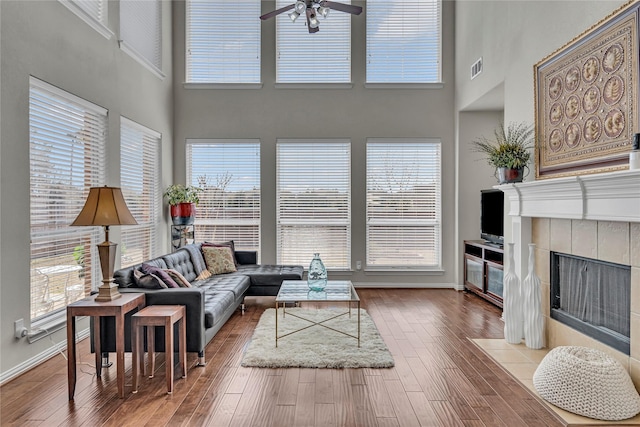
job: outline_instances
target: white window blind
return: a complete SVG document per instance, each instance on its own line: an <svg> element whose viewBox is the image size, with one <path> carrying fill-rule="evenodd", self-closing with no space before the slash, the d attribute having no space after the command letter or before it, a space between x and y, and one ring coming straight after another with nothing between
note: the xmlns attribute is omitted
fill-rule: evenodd
<svg viewBox="0 0 640 427"><path fill-rule="evenodd" d="M192 83L260 83L261 33L261 6L259 0L214 1L198 0L186 0L186 81Z"/></svg>
<svg viewBox="0 0 640 427"><path fill-rule="evenodd" d="M333 9L326 18L319 17L320 24L318 33L309 34L306 25L306 15L301 15L294 24L286 12L277 16L277 33L276 37L277 49L277 75L276 79L278 83L351 83L351 15ZM277 0L275 7L280 8L292 3L292 0ZM340 2L350 4L350 0Z"/></svg>
<svg viewBox="0 0 640 427"><path fill-rule="evenodd" d="M371 138L367 142L367 220L366 224L367 246L367 267L372 269L393 267L435 269L439 269L441 264L441 145L438 140L388 139Z"/></svg>
<svg viewBox="0 0 640 427"><path fill-rule="evenodd" d="M351 247L351 174L350 169L351 161L349 140L280 140L277 144L277 236L278 264L308 265L315 253L319 253L326 267L336 269L350 269Z"/></svg>
<svg viewBox="0 0 640 427"><path fill-rule="evenodd" d="M248 250L260 250L260 140L188 139L186 145L187 171L187 183L205 189L200 195L200 202L197 207L195 225L195 240L200 241L212 241L217 242L233 240L237 249Z"/></svg>
<svg viewBox="0 0 640 427"><path fill-rule="evenodd" d="M110 38L112 34L108 27L108 4L107 0L59 0L61 4L62 4L97 31L107 38Z"/></svg>
<svg viewBox="0 0 640 427"><path fill-rule="evenodd" d="M121 47L126 51L152 70L161 74L162 64L162 5L160 0L120 0L120 29Z"/></svg>
<svg viewBox="0 0 640 427"><path fill-rule="evenodd" d="M441 0L367 0L367 83L441 83Z"/></svg>
<svg viewBox="0 0 640 427"><path fill-rule="evenodd" d="M121 258L121 267L130 266L159 255L156 225L160 222L161 197L160 182L160 160L159 155L161 135L157 132L121 116L121 189L127 205L139 225L120 227L121 233L121 242L119 246Z"/></svg>
<svg viewBox="0 0 640 427"><path fill-rule="evenodd" d="M105 154L107 119L107 110L34 78L30 78L29 107L30 201L31 253L30 287L31 293L31 321L64 311L67 304L82 298L99 285L101 278L96 246L103 231L98 227L70 227L71 223L82 209L90 187L103 185L105 181Z"/></svg>

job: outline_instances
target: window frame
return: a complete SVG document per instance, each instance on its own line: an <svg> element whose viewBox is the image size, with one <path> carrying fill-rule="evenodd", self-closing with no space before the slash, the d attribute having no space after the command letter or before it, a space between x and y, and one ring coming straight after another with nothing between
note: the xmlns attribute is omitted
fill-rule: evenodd
<svg viewBox="0 0 640 427"><path fill-rule="evenodd" d="M393 6L391 3L419 3L423 1L411 0L371 0L367 5L366 43L365 52L366 61L365 76L365 87L375 89L399 88L412 89L440 89L444 87L442 79L442 0L429 0L437 9L435 18L437 27L434 32L436 33L437 55L435 69L437 76L435 80L421 80L413 81L407 80L393 81L371 80L370 61L372 37L370 33L374 24L373 19L375 15L375 8L379 2L384 12L390 11ZM420 37L424 40L430 40L426 37ZM420 22L421 28L423 28L422 22ZM387 41L390 37L384 37ZM396 64L400 61L392 61ZM415 49L415 44L411 46ZM397 51L402 49L394 49Z"/></svg>
<svg viewBox="0 0 640 427"><path fill-rule="evenodd" d="M120 250L121 268L130 266L143 261L154 258L160 255L157 227L161 220L162 193L160 186L161 178L160 159L161 137L160 133L125 117L120 116L120 141L121 145L120 162L120 184L123 195L131 212L138 224L121 228ZM138 261L126 262L126 249L127 236L134 236L147 233L148 239L141 236L136 243L142 247L143 253ZM135 198L131 193L133 189L129 187L129 183L142 188L140 203L136 203ZM127 132L134 132L142 140L130 140L126 136ZM124 159L135 152L135 161L129 162ZM141 170L142 182L138 181L135 175L137 170ZM135 144L128 147L127 144Z"/></svg>
<svg viewBox="0 0 640 427"><path fill-rule="evenodd" d="M60 272L58 268L64 267L69 269L76 264L81 267L84 286L80 297L84 297L88 291L97 289L100 282L100 263L96 247L103 233L99 227L72 227L71 223L82 208L91 187L99 186L106 181L106 153L108 118L108 110L40 80L29 76L29 150L30 172L30 294L31 298L30 317L32 327L45 324L64 324L66 305L70 304L67 294L69 275L78 274L75 269L69 272L63 287L65 301L63 306L57 307L60 298L44 301L50 291L52 275ZM54 308L39 315L34 302L34 281L43 274L47 275L44 289L38 289L36 299L43 295L43 302ZM65 185L60 173L55 173L57 169L64 170L68 178L67 189L62 192L66 197L52 203L52 186ZM61 254L65 264L49 265L36 263L38 259L59 259ZM81 197L77 192L69 197L73 188L79 188L79 179L83 180ZM41 196L33 196L39 185L43 185L46 190ZM83 247L81 258L76 258L77 247ZM70 248L74 241L81 241L82 245L77 242L73 252ZM65 201L66 209L61 209L61 200ZM34 257L34 253L46 255L45 257ZM42 202L48 210L43 214ZM73 263L69 257L71 251L74 259ZM44 224L45 230L38 231ZM55 237L55 244L50 242ZM47 268L50 273L43 273Z"/></svg>
<svg viewBox="0 0 640 427"><path fill-rule="evenodd" d="M86 7L81 6L81 3L75 0L57 0L63 5L86 23L101 35L108 40L115 34L108 28L108 0L94 0L95 3L99 3L100 12L99 17L88 11Z"/></svg>
<svg viewBox="0 0 640 427"><path fill-rule="evenodd" d="M366 180L366 197L365 206L366 214L365 237L366 242L365 249L366 250L364 267L366 271L394 271L403 270L409 272L428 272L439 273L443 272L442 261L443 252L442 247L442 141L438 138L367 138L366 145L366 156L367 162L365 174ZM433 220L424 220L401 217L387 220L377 218L372 222L370 202L371 178L376 174L370 171L372 165L370 159L372 152L370 147L374 144L386 146L387 150L391 151L392 144L424 144L433 145L437 151L437 157L423 160L430 161L438 169L434 173L437 178L434 202L435 206ZM378 226L387 224L392 227L398 226L437 227L433 237L437 243L434 247L436 262L432 264L372 264L371 259L371 238L370 225ZM418 197L412 197L412 200L423 200Z"/></svg>
<svg viewBox="0 0 640 427"><path fill-rule="evenodd" d="M227 146L223 150L232 150L236 147L243 146L243 155L255 155L255 163L251 164L245 175L253 177L256 181L252 182L254 194L258 193L257 205L246 211L240 211L241 215L246 215L250 212L251 218L241 220L232 215L228 217L224 211L221 218L209 218L197 213L194 226L195 236L198 241L211 240L219 241L234 240L236 250L255 250L260 252L262 226L261 175L261 143L260 139L203 138L205 139L187 139L185 146L186 172L186 181L188 185L201 186L193 166L193 147L210 145ZM254 245L247 245L235 234L226 235L227 231L222 231L225 237L208 239L202 236L202 231L198 228L204 226L256 227L256 231L247 235L255 237L246 239L256 242ZM201 212L206 209L204 205L208 202L206 194L200 193L200 203L196 211ZM247 161L241 156L228 162L232 165L248 165ZM222 199L221 203L225 204L233 200ZM224 182L225 176L219 178ZM224 173L229 173L229 168ZM246 191L249 196L251 191Z"/></svg>
<svg viewBox="0 0 640 427"><path fill-rule="evenodd" d="M351 271L352 231L352 153L351 140L347 138L330 138L296 139L281 138L277 140L276 147L276 222L277 264L301 264L306 265L312 259L315 252L319 252L328 270L339 271ZM288 206L283 197L285 180L289 186L292 181L297 184L304 183L303 177L298 178L287 176L291 172L282 168L296 164L303 164L310 161L313 154L305 151L325 148L325 155L327 145L334 145L337 150L346 149L346 156L342 160L345 166L342 177L331 176L329 183L338 187L322 189L334 192L341 184L346 193L344 197L346 204L340 211L344 212L346 216L335 215L331 217L325 212L319 211L317 219L307 215L287 218L283 218L283 212L291 206L301 206L297 200L294 205ZM303 249L309 250L304 259L286 259L283 249L287 239L284 233L283 227L290 227L301 226L304 230L318 225L323 226L344 227L344 242L339 251L333 251L323 254L319 246L302 244ZM337 155L323 160L331 163L323 171L340 171L335 168L339 163ZM294 157L283 158L283 147L303 150ZM332 240L320 242L320 246L335 248L336 242ZM309 199L307 209L312 209L321 206L314 201ZM311 181L304 188L314 188L318 181ZM317 171L313 168L308 168L315 179ZM332 264L336 256L341 259L341 263ZM340 196L331 201L340 202ZM301 190L297 193L301 195L307 192ZM296 252L300 251L300 246L296 246ZM329 228L328 233L333 233Z"/></svg>

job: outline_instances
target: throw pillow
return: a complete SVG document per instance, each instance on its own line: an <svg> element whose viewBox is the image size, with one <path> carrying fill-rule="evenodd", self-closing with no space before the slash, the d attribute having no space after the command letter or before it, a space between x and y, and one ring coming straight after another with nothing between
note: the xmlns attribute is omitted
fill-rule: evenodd
<svg viewBox="0 0 640 427"><path fill-rule="evenodd" d="M167 286L160 278L153 274L147 274L137 269L133 271L135 283L136 283L137 287L147 289L160 289L167 288Z"/></svg>
<svg viewBox="0 0 640 427"><path fill-rule="evenodd" d="M149 264L143 263L140 269L144 273L149 274L153 274L160 278L167 286L169 288L179 288L180 286L162 269Z"/></svg>
<svg viewBox="0 0 640 427"><path fill-rule="evenodd" d="M233 258L232 250L228 247L208 246L203 246L203 252L207 268L212 274L219 274L235 272L237 271Z"/></svg>
<svg viewBox="0 0 640 427"><path fill-rule="evenodd" d="M235 254L235 247L233 239L228 241L224 242L204 242L202 243L202 247L210 246L219 247L229 247L231 250L234 263L237 269L238 263Z"/></svg>
<svg viewBox="0 0 640 427"><path fill-rule="evenodd" d="M196 277L196 281L204 280L211 277L212 275L210 271L206 269L205 269Z"/></svg>
<svg viewBox="0 0 640 427"><path fill-rule="evenodd" d="M166 271L169 276L181 287L191 287L191 285L189 281L178 271L174 269L166 269L163 271Z"/></svg>

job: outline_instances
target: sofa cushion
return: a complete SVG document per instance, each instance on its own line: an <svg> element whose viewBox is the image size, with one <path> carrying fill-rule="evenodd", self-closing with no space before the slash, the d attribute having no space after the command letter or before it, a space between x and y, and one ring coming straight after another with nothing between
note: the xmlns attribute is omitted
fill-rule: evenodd
<svg viewBox="0 0 640 427"><path fill-rule="evenodd" d="M237 268L235 265L232 251L230 247L208 246L203 246L202 249L207 267L207 268L213 275L236 272Z"/></svg>
<svg viewBox="0 0 640 427"><path fill-rule="evenodd" d="M163 258L167 266L167 268L172 269L180 273L184 278L190 282L194 281L199 273L198 273L194 263L191 252L182 248L175 252L164 256Z"/></svg>
<svg viewBox="0 0 640 427"><path fill-rule="evenodd" d="M191 284L181 273L174 269L166 269L167 274L181 287L191 287Z"/></svg>
<svg viewBox="0 0 640 427"><path fill-rule="evenodd" d="M209 279L194 282L193 285L202 288L208 293L209 289L232 291L236 298L242 297L248 289L251 283L250 279L247 275L233 274L226 274L224 275L217 275L213 276Z"/></svg>
<svg viewBox="0 0 640 427"><path fill-rule="evenodd" d="M169 288L159 277L154 274L150 273L145 273L134 268L133 273L136 287L146 289L158 289Z"/></svg>
<svg viewBox="0 0 640 427"><path fill-rule="evenodd" d="M263 265L240 265L238 268L238 273L246 275L250 277L252 286L280 286L283 280L302 280L304 269L302 266Z"/></svg>
<svg viewBox="0 0 640 427"><path fill-rule="evenodd" d="M143 263L140 269L143 273L152 274L160 278L168 287L172 288L176 288L180 287L170 276L164 269L145 263Z"/></svg>
<svg viewBox="0 0 640 427"><path fill-rule="evenodd" d="M204 302L205 320L205 328L210 328L220 321L228 307L232 305L235 299L234 293L227 290L218 290L211 288L205 292Z"/></svg>
<svg viewBox="0 0 640 427"><path fill-rule="evenodd" d="M208 246L219 247L227 247L231 249L232 257L233 257L234 265L237 267L239 264L236 256L235 245L233 240L228 240L230 241L222 242L206 242L202 243L202 247Z"/></svg>
<svg viewBox="0 0 640 427"><path fill-rule="evenodd" d="M142 263L123 268L114 272L114 281L118 286L122 288L133 287L137 287L137 285L134 276L134 270L138 270L142 267ZM145 261L145 264L153 265L162 269L167 268L167 264L165 262L162 258L156 258L151 260Z"/></svg>

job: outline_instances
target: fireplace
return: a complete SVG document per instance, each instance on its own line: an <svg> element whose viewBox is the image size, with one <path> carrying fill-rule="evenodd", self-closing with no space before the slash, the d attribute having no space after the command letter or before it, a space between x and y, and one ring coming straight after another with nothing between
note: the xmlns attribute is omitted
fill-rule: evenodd
<svg viewBox="0 0 640 427"><path fill-rule="evenodd" d="M538 180L498 186L505 193L510 221L505 224L505 242L515 242L515 270L519 277L525 277L527 273L528 243L535 243L536 271L542 282L545 323L545 341L549 348L570 345L584 346L601 350L618 360L629 372L637 388L640 388L640 170L624 171ZM551 309L551 295L555 294L551 288L551 252L560 253L620 265L630 266L630 298L623 308L630 311L630 323L627 350L622 351L556 319Z"/></svg>
<svg viewBox="0 0 640 427"><path fill-rule="evenodd" d="M630 355L630 322L631 266L551 251L551 268L550 317L625 354Z"/></svg>

